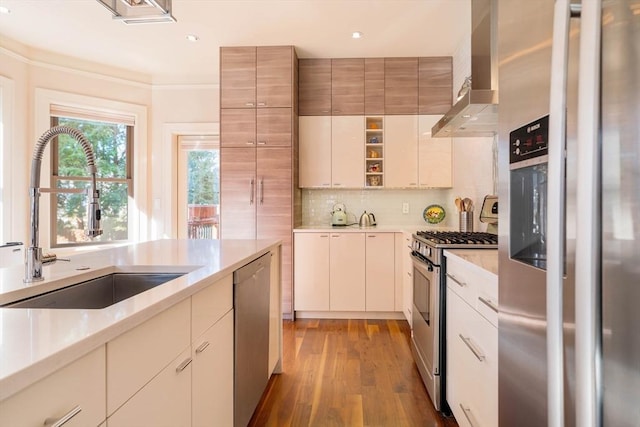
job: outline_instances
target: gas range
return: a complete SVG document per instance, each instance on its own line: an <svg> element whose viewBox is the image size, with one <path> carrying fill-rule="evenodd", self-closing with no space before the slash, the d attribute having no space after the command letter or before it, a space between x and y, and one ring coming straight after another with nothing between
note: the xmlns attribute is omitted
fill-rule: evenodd
<svg viewBox="0 0 640 427"><path fill-rule="evenodd" d="M498 245L498 235L484 232L433 231L419 231L413 234L412 245L412 250L436 265L440 265L443 249L468 249L472 248L476 249L497 249Z"/></svg>

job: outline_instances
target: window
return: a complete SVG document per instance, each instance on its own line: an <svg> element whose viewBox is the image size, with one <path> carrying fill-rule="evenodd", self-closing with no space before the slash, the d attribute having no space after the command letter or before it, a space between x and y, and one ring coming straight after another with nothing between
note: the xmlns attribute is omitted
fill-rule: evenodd
<svg viewBox="0 0 640 427"><path fill-rule="evenodd" d="M78 129L87 137L94 150L97 172L97 187L100 192L103 235L91 239L84 234L87 197L85 193L56 193L51 205L51 247L85 245L94 243L117 242L130 240L129 220L130 204L133 199L132 161L133 155L133 118L101 117L98 113L70 111L61 107L52 106L51 126L63 125ZM55 188L76 189L87 189L90 184L90 176L87 170L85 157L81 145L73 138L67 135L60 135L51 141L51 186Z"/></svg>

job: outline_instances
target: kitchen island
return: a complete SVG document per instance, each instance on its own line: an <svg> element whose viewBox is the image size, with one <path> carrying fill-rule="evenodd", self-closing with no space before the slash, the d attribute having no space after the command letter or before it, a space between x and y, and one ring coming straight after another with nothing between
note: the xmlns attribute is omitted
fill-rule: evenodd
<svg viewBox="0 0 640 427"><path fill-rule="evenodd" d="M44 268L45 281L28 284L23 283L24 268L20 267L0 269L0 305L30 297L115 272L185 273L178 278L102 309L36 309L0 308L0 420L9 412L11 401L36 387L70 365L96 354L98 369L89 370L102 375L101 381L106 384L106 406L99 395L97 405L102 411L94 426L111 417L130 396L110 398L111 373L121 371L120 367L109 369L114 358L110 353L122 346L126 364L134 364L142 354L124 344L150 343L151 350L172 347L180 351L157 362L173 371L172 361L181 362L185 353L187 366L179 366L174 371L183 370L190 364L192 354L195 368L195 356L204 349L197 340L207 327L213 329L224 319L232 327L232 277L234 271L267 253L272 252L269 333L269 374L279 369L281 356L280 287L280 241L259 240L158 240L71 256L69 262L60 261ZM212 348L223 346L233 352L233 336L227 333L222 343L212 341ZM140 380L144 388L162 375L155 372ZM44 390L50 396L63 395L71 390ZM140 372L155 361L142 358ZM191 425L189 413L189 422L180 417L181 425ZM232 396L232 387L222 392ZM58 418L66 413L49 414ZM181 405L190 409L191 401ZM208 316L210 325L202 320ZM114 390L127 389L118 385ZM136 376L136 371L125 382ZM151 359L158 355L153 351ZM214 320L211 313L217 313Z"/></svg>

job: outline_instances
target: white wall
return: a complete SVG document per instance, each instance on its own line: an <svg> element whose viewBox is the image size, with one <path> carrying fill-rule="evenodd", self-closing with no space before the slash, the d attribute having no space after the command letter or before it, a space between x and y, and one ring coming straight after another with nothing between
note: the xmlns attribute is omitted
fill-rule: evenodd
<svg viewBox="0 0 640 427"><path fill-rule="evenodd" d="M25 57L25 50L0 45L0 75L13 86L11 141L7 141L10 147L11 171L3 166L2 176L10 176L7 188L2 191L9 196L11 203L10 212L4 216L6 206L2 207L4 217L8 218L4 234L0 236L5 241L28 241L29 215L28 184L31 154L36 140L39 136L35 134L35 88L42 88L139 105L148 108L146 150L149 155L141 160L146 171L144 177L148 184L141 203L147 230L142 230L143 238L175 237L175 230L164 215L167 211L176 210L170 195L175 189L175 145L164 143L164 126L168 123L181 123L181 129L189 129L191 122L199 130L202 123L218 123L219 90L217 86L154 86L140 81L139 76L135 81L112 76L122 76L121 70L100 69L70 60L67 67Z"/></svg>

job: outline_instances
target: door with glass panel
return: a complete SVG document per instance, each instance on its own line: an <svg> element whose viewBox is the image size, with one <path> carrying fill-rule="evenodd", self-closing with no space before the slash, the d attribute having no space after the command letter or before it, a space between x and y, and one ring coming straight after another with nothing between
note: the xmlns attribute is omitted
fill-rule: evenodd
<svg viewBox="0 0 640 427"><path fill-rule="evenodd" d="M220 200L219 195L220 182L219 137L215 135L180 135L178 139L178 238L201 239L219 239Z"/></svg>

